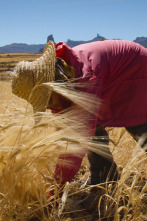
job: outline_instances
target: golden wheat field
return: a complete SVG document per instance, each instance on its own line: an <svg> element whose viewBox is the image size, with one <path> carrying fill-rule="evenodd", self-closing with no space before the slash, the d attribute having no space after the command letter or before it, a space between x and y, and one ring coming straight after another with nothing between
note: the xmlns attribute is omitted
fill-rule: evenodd
<svg viewBox="0 0 147 221"><path fill-rule="evenodd" d="M71 153L75 155L83 155L86 149L90 149L93 145L89 141L87 132L83 122L79 122L77 116L82 116L81 112L74 110L70 110L62 114L55 115L48 111L42 115L42 120L36 125L34 122L34 115L31 105L24 100L13 95L11 91L11 81L9 77L9 81L0 81L0 221L18 220L20 221L71 220L82 221L109 220L120 221L118 220L141 221L147 220L147 190L146 179L147 159L145 153L127 132L124 128L107 128L111 142L109 144L120 173L120 178L114 185L110 182L91 187L81 183L80 181L87 179L89 175L89 163L85 154L80 170L71 183L66 183L63 190L59 189L59 186L54 179L54 170L60 154ZM21 60L32 60L40 55L14 55L2 54L0 56L1 68L7 63L6 68L8 72L9 63L14 64ZM54 189L55 195L49 198L46 196ZM100 152L99 143L95 147L95 151ZM104 151L100 154L105 154L108 147L103 146ZM86 198L91 199L88 204L84 203ZM61 199L60 196L60 191L64 192ZM1 71L3 76L8 73ZM8 59L10 55L12 60ZM13 70L12 66L9 71Z"/></svg>

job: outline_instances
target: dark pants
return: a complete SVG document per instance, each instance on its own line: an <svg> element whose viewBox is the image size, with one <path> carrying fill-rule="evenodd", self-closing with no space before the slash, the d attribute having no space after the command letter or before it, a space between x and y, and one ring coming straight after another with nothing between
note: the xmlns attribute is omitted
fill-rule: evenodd
<svg viewBox="0 0 147 221"><path fill-rule="evenodd" d="M107 181L105 180L112 181L110 180L116 181L118 177L117 168L117 167L113 159L112 153L110 151L111 159L109 160L91 151L89 151L88 154L88 159L90 164L91 180L91 184L94 185L100 183ZM147 131L147 124L145 124L143 125L136 126L132 127L127 127L126 129L133 137L136 141L142 136L144 136L144 139L142 143L142 147L144 147L147 143L147 139L145 135L146 135ZM97 126L96 132L95 136L107 136L108 139L105 139L99 142L102 142L108 145L109 143L109 137L107 132L101 126Z"/></svg>
<svg viewBox="0 0 147 221"><path fill-rule="evenodd" d="M131 127L126 127L126 129L137 142L141 137L142 139L141 144L140 142L141 147L145 148L145 147L147 144L147 124L142 124L144 125L140 125Z"/></svg>

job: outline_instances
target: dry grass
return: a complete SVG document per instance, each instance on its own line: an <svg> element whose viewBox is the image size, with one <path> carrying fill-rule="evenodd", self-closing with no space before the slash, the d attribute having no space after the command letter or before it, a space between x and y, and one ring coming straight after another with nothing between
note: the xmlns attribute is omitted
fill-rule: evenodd
<svg viewBox="0 0 147 221"><path fill-rule="evenodd" d="M10 73L14 68L18 62L23 60L26 61L26 60L28 61L32 61L39 57L41 55L39 54L20 53L13 53L7 54L9 53L2 53L4 54L0 54L0 80L5 80L9 78L11 78Z"/></svg>
<svg viewBox="0 0 147 221"><path fill-rule="evenodd" d="M98 185L93 188L81 185L79 181L87 178L89 174L89 166L86 155L84 158L80 170L71 183L65 186L62 200L59 196L60 194L59 185L55 182L53 174L59 155L67 152L77 154L83 154L86 148L90 148L92 144L88 140L89 135L85 123L81 120L83 113L79 110L71 110L61 115L52 115L49 111L43 115L40 124L34 125L34 117L31 105L11 93L11 82L0 82L0 181L0 220L4 221L11 220L69 220L116 220L114 221L122 220L139 221L146 220L146 206L147 202L146 193L147 189L146 184L146 176L147 162L146 155L127 132L124 128L107 128L111 141L110 146L121 175L120 180L114 185L107 183ZM55 192L55 196L48 199L47 195L53 188ZM82 200L89 198L88 205ZM83 101L82 105L90 110ZM108 147L103 147L105 154ZM97 152L101 151L97 145ZM75 94L71 95L75 100Z"/></svg>

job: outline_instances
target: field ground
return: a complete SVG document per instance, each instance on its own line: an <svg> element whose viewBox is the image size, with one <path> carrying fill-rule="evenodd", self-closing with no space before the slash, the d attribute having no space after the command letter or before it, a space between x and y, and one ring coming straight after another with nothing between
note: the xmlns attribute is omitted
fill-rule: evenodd
<svg viewBox="0 0 147 221"><path fill-rule="evenodd" d="M25 60L30 61L34 60L40 56L40 54L36 54L22 53L3 53L5 54L0 54L0 80L4 80L10 78L10 73L14 68L16 64L20 61L21 61Z"/></svg>
<svg viewBox="0 0 147 221"><path fill-rule="evenodd" d="M0 139L0 145L8 144L8 149L4 153L1 145L0 156L0 173L2 184L0 184L0 206L3 210L0 210L0 220L24 220L35 221L40 220L68 220L66 221L74 220L78 221L111 220L120 221L118 220L131 221L146 221L146 211L145 207L147 200L145 196L146 191L147 191L145 182L146 176L147 162L146 157L142 152L140 147L136 147L136 143L124 128L107 128L108 133L111 140L110 145L113 155L118 167L122 172L122 176L118 184L118 188L115 194L107 188L107 195L105 192L106 201L113 201L113 205L108 204L104 216L99 214L100 219L94 215L90 208L93 200L92 198L91 204L85 205L78 204L86 194L92 193L90 189L82 189L78 181L88 177L89 173L89 164L86 156L84 159L80 170L69 186L69 194L73 195L72 197L68 197L67 200L66 205L62 204L61 214L57 216L58 211L54 210L48 219L41 213L33 198L31 202L29 200L29 196L34 193L36 187L37 191L41 184L43 191L44 189L44 182L40 183L37 178L33 189L31 185L33 173L29 178L28 180L24 178L17 187L15 178L9 178L14 174L18 178L22 170L20 166L15 170L15 164L19 158L14 158L15 160L8 158L12 162L6 167L9 162L5 162L3 154L9 154L9 146L12 140L15 144L15 140L19 134L14 133L15 137L11 136L13 129L16 129L13 124L17 117L25 115L25 109L33 114L32 107L25 101L12 94L11 89L11 81L0 81L0 134L3 138L5 134L10 136L10 139L5 142ZM9 75L9 71L12 71L17 62L21 60L28 60L32 61L41 55L35 54L0 54L0 75L2 80L7 79L7 73ZM33 142L38 139L33 137L33 131L30 130L28 135ZM39 208L42 208L43 199L41 197L39 203ZM33 124L33 121L28 121L26 126ZM40 164L46 166L46 162L44 159ZM10 196L7 187L12 191ZM43 216L43 218L39 220L38 216ZM28 145L29 141L24 140ZM42 170L45 176L46 171ZM27 197L26 202L22 201ZM31 189L26 191L26 187ZM98 209L101 204L97 204ZM112 214L110 210L115 210ZM23 191L24 198L21 196ZM20 195L16 194L18 190ZM14 189L15 194L12 194ZM15 184L17 188L15 191ZM29 193L30 195L24 196ZM23 169L25 169L26 163L25 165ZM7 171L8 167L10 171ZM11 194L14 198L11 198ZM41 129L45 131L44 128ZM9 134L7 131L8 128Z"/></svg>

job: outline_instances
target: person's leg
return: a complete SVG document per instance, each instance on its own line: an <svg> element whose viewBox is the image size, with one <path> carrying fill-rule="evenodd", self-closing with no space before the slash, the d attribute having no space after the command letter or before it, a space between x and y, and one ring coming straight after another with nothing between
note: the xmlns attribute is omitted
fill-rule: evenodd
<svg viewBox="0 0 147 221"><path fill-rule="evenodd" d="M113 157L111 152L110 151L111 159L109 160L101 156L94 152L90 151L89 150L88 154L87 154L90 165L90 171L91 175L90 180L90 184L94 185L97 184L104 182L105 182L108 176L109 172L111 172L109 177L109 181L112 180L117 180L118 175L117 172L117 167L114 161L113 162ZM107 132L102 127L98 126L96 130L96 132L95 136L106 136L108 139L100 140L102 143L107 145L109 144L109 138ZM93 140L96 141L96 139Z"/></svg>
<svg viewBox="0 0 147 221"><path fill-rule="evenodd" d="M140 125L131 127L126 127L126 129L137 142L140 140L140 143L141 147L145 149L146 152L147 150L147 124L142 124L144 125Z"/></svg>

